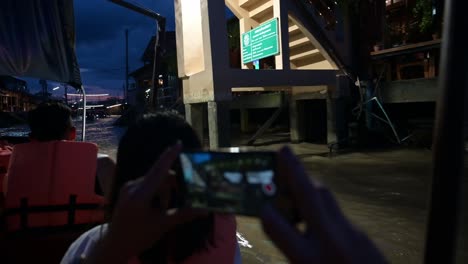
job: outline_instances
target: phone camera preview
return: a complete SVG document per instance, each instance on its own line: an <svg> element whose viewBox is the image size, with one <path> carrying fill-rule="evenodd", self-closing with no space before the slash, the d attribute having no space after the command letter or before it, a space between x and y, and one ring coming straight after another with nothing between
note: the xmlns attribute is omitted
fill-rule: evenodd
<svg viewBox="0 0 468 264"><path fill-rule="evenodd" d="M209 152L185 152L180 154L180 161L183 174L183 180L187 191L186 196L187 206L194 208L202 208L215 211L219 211L251 216L256 216L265 203L276 201L275 198L279 192L275 180L275 172L273 164L274 157L274 153L253 153L255 152L241 153Z"/></svg>

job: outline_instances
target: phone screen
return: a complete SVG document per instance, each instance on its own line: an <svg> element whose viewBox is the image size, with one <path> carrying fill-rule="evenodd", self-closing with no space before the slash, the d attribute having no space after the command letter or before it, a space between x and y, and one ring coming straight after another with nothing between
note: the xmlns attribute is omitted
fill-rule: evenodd
<svg viewBox="0 0 468 264"><path fill-rule="evenodd" d="M257 216L261 210L265 203L275 203L280 210L287 214L291 214L289 197L286 194L279 186L280 182L276 176L276 154L273 152L243 152L239 153L217 152L185 152L180 154L180 159L183 176L186 204L193 208L202 208L210 210L252 216Z"/></svg>

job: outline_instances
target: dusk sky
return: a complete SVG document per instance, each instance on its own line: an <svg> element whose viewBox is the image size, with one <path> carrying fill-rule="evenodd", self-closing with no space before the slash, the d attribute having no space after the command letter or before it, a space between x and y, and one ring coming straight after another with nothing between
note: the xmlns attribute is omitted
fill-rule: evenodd
<svg viewBox="0 0 468 264"><path fill-rule="evenodd" d="M105 0L75 0L76 42L77 57L81 70L83 84L87 89L87 93L108 93L115 96L121 96L125 80L125 29L129 28L129 64L130 72L142 66L140 59L143 52L156 29L154 20ZM139 0L130 2L142 5L159 13L167 18L167 31L175 30L174 7L174 0ZM27 79L31 92L38 92L40 87L37 79ZM63 94L63 89L52 92L57 95ZM49 83L49 87L55 87L57 83Z"/></svg>

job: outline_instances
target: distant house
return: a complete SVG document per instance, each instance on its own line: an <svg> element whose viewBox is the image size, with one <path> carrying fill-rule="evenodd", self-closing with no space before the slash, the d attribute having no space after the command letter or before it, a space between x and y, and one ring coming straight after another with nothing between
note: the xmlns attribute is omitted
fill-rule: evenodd
<svg viewBox="0 0 468 264"><path fill-rule="evenodd" d="M138 69L129 74L135 81L135 85L131 86L128 92L128 103L131 105L138 105L147 103L149 100L150 92L153 86L152 80L153 76L154 53L155 47L155 37L153 36L149 42L142 56L141 60L144 65ZM176 37L174 31L166 32L164 44L162 43L163 50L159 72L155 72L155 82L157 82L156 87L158 90L158 94L163 94L165 89L170 88L176 91L175 95L177 98L180 93L180 85L177 76Z"/></svg>
<svg viewBox="0 0 468 264"><path fill-rule="evenodd" d="M34 103L33 97L29 93L26 81L22 80L9 76L0 76L0 112L24 112L28 111L33 107Z"/></svg>

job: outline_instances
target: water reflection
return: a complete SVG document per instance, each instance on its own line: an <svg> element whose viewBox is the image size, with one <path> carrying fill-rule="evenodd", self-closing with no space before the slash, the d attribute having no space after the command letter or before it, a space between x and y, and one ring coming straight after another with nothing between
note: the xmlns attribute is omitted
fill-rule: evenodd
<svg viewBox="0 0 468 264"><path fill-rule="evenodd" d="M428 196L431 177L431 151L419 150L391 150L368 153L359 152L336 156L331 159L320 154L326 151L323 146L303 144L291 146L296 153L301 155L304 163L312 178L320 180L332 189L345 213L356 225L365 230L384 252L389 260L393 263L408 263L421 262L424 243L426 209L426 200ZM280 146L269 146L268 149L275 149Z"/></svg>
<svg viewBox="0 0 468 264"><path fill-rule="evenodd" d="M86 126L86 141L95 143L98 145L100 153L110 155L115 161L117 152L117 148L120 138L124 134L125 128L113 126L114 122L116 121L117 117L113 117L103 118L92 122L88 122ZM82 127L81 122L77 120L74 123L77 128L77 132L78 138L80 138Z"/></svg>
<svg viewBox="0 0 468 264"><path fill-rule="evenodd" d="M250 243L241 233L237 232L236 231L237 240L240 247L248 248L252 248L253 247Z"/></svg>

